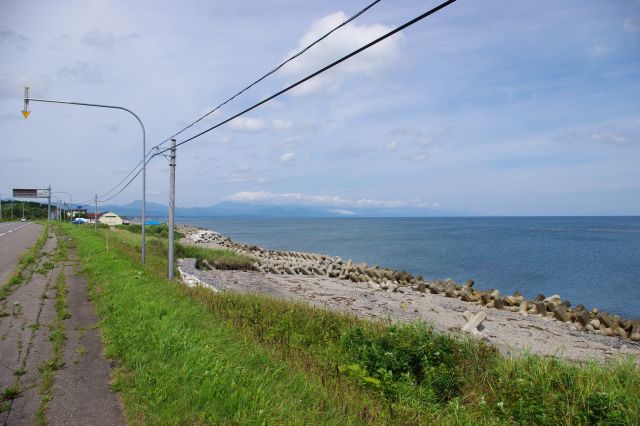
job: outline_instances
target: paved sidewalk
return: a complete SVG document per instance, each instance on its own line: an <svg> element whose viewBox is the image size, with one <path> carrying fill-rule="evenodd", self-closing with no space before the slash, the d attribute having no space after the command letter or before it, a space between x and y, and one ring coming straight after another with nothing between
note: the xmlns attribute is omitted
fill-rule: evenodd
<svg viewBox="0 0 640 426"><path fill-rule="evenodd" d="M52 346L48 325L52 324L55 317L55 293L53 287L60 268L54 268L43 274L34 271L29 280L19 286L3 303L9 316L0 318L0 390L12 389L19 393L17 398L5 401L0 414L0 425L28 425L36 423L36 415L41 399L38 388L41 381L39 366L51 356ZM43 253L52 253L56 248L56 237L49 239L43 248ZM49 258L46 254L33 266L36 270L42 267Z"/></svg>
<svg viewBox="0 0 640 426"><path fill-rule="evenodd" d="M121 425L126 424L122 406L118 397L111 389L110 382L111 370L109 362L103 357L103 347L93 305L89 299L86 279L78 274L80 267L75 259L70 259L64 270L68 292L67 297L71 318L65 322L65 334L67 338L64 350L64 359L66 367L57 373L53 391L54 398L49 404L47 412L47 423L53 425ZM70 250L69 257L74 254Z"/></svg>
<svg viewBox="0 0 640 426"><path fill-rule="evenodd" d="M41 423L56 425L123 425L127 423L119 397L111 389L110 383L111 373L110 363L103 357L103 349L93 305L89 299L86 280L79 274L80 266L70 246L65 260L55 260L57 241L54 236L48 240L30 278L14 290L3 303L8 316L0 317L0 426L15 425L29 425ZM56 283L60 276L64 277L67 290L66 298L70 315L64 322L65 341L61 351L62 363L60 368L53 371L53 384L45 394L42 367L54 357L54 346L50 337L56 320ZM41 268L48 263L53 269ZM2 396L12 394L11 399Z"/></svg>

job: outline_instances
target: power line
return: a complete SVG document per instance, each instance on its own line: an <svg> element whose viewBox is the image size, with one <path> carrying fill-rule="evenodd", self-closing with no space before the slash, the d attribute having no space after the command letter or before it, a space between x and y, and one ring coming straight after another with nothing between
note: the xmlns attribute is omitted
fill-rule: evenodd
<svg viewBox="0 0 640 426"><path fill-rule="evenodd" d="M74 204L78 205L84 205L94 201L94 197L91 197L91 198L85 201L77 203Z"/></svg>
<svg viewBox="0 0 640 426"><path fill-rule="evenodd" d="M108 198L97 200L101 203L103 203L111 200L117 196L125 190L139 175L142 172L143 168L140 168L134 176L128 181L126 185L122 187L119 191ZM145 161L145 165L149 163L157 154L156 154L149 156L149 159ZM132 171L129 175L131 175Z"/></svg>
<svg viewBox="0 0 640 426"><path fill-rule="evenodd" d="M282 68L288 63L297 58L339 29L356 19L374 6L382 0L376 0L371 3L338 25L278 65L273 69L245 87L241 90L185 127L181 130L150 149L148 155L155 149L157 149L163 144L181 134L245 92ZM110 190L98 197L100 198L105 197L114 191L142 165L142 161L140 161L123 179ZM103 201L107 201L119 194L141 173L138 171L132 180L130 180L117 194ZM156 152L149 160L158 154Z"/></svg>
<svg viewBox="0 0 640 426"><path fill-rule="evenodd" d="M117 189L124 181L142 165L143 161L141 160L123 179L110 190L105 193L97 196L101 198L106 196Z"/></svg>
<svg viewBox="0 0 640 426"><path fill-rule="evenodd" d="M351 22L357 18L382 0L376 0L371 3L361 10L310 44L280 64L270 71L235 94L188 125L178 132L171 136L152 148L150 151L159 147L170 140L181 134L210 115L254 86L279 70L286 64L302 55L311 48L326 38L334 32Z"/></svg>
<svg viewBox="0 0 640 426"><path fill-rule="evenodd" d="M177 144L177 147L193 140L231 121L276 98L309 80L360 53L367 49L435 13L457 1L458 0L448 0L385 34L324 67L290 85L276 93L246 109L187 139ZM129 180L129 182L115 194L108 198L100 201L101 202L109 201L118 195L131 184L140 173L142 168ZM161 150L157 149L162 143L153 147L157 150L144 164L147 164L156 156L168 151L171 147ZM136 167L140 167L141 161ZM134 169L128 176L136 170ZM185 128L178 134L187 129Z"/></svg>
<svg viewBox="0 0 640 426"><path fill-rule="evenodd" d="M301 79L276 93L261 101L201 132L177 144L176 147L180 146L197 138L233 120L274 99L307 81L360 53L380 42L448 6L458 0L448 0L400 26L395 29L390 31L369 43L357 49L328 65ZM156 153L162 154L171 148L167 148Z"/></svg>

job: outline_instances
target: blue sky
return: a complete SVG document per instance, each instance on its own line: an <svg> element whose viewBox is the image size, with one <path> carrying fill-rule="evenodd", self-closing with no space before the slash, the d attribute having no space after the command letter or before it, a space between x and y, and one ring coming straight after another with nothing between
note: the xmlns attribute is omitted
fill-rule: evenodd
<svg viewBox="0 0 640 426"><path fill-rule="evenodd" d="M460 1L287 95L178 149L177 205L203 206L226 200L251 203L302 204L345 210L366 206L462 211L483 215L640 215L640 1ZM312 39L368 4L364 1L272 2L153 1L0 2L0 126L3 136L0 164L0 193L6 198L13 187L45 187L72 193L76 203L109 191L141 159L141 136L136 121L122 112L32 103L32 116L25 121L20 114L23 85L32 86L32 96L120 105L134 110L146 123L148 146L157 144L271 68ZM196 127L193 132L206 128L436 5L434 1L384 0L367 13ZM148 167L148 200L167 203L168 167L166 159L156 157ZM141 183L137 181L111 202L124 203L141 198Z"/></svg>

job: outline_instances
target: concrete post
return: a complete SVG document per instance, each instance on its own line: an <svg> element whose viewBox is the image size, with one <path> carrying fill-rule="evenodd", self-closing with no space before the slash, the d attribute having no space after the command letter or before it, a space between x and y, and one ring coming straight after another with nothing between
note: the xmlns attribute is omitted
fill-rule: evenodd
<svg viewBox="0 0 640 426"><path fill-rule="evenodd" d="M47 215L48 222L50 225L51 213L51 187L49 184L48 189L48 215Z"/></svg>
<svg viewBox="0 0 640 426"><path fill-rule="evenodd" d="M169 165L170 169L169 196L168 226L169 230L168 239L168 256L167 260L168 264L168 279L170 280L174 278L174 237L175 215L175 177L176 155L176 139L171 139L170 161Z"/></svg>

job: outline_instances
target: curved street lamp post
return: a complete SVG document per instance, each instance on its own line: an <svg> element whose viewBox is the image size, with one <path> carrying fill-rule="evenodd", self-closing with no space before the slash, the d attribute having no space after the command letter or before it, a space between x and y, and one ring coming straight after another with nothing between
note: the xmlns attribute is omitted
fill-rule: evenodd
<svg viewBox="0 0 640 426"><path fill-rule="evenodd" d="M87 103L55 100L32 98L30 96L30 88L25 86L24 101L24 108L22 113L26 120L30 114L28 107L30 102L39 102L59 104L73 105L94 107L112 109L116 109L128 112L130 114L137 120L141 127L142 131L142 154L143 152L142 163L143 167L142 174L142 207L141 211L142 225L142 240L141 261L143 265L145 264L146 250L146 235L145 226L146 218L145 219L146 204L146 130L140 118L132 111L124 107L108 105Z"/></svg>

